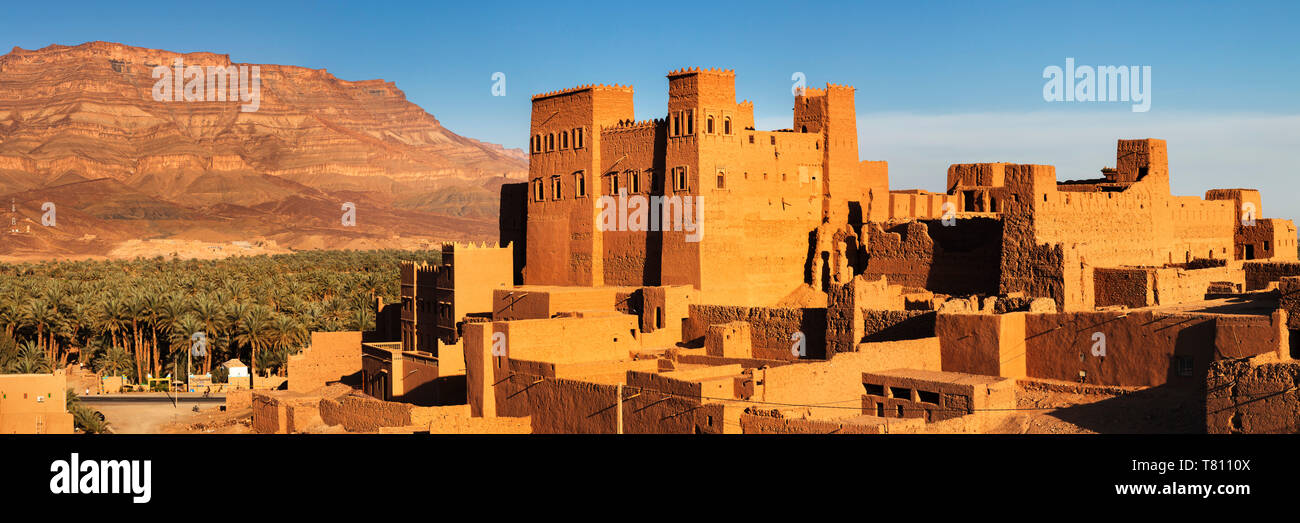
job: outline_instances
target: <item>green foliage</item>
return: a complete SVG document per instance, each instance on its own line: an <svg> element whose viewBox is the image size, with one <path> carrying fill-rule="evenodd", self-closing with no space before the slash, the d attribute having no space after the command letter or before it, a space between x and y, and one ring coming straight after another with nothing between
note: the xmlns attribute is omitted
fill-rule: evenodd
<svg viewBox="0 0 1300 523"><path fill-rule="evenodd" d="M224 366L217 365L219 366L214 367L212 371L212 383L228 383L229 375L228 369Z"/></svg>
<svg viewBox="0 0 1300 523"><path fill-rule="evenodd" d="M19 374L35 374L51 372L53 366L46 354L36 343L29 341L21 345L16 356L9 361L4 369L4 373Z"/></svg>
<svg viewBox="0 0 1300 523"><path fill-rule="evenodd" d="M374 328L374 298L396 303L400 294L399 272L401 261L438 261L438 252L382 250L378 251L310 251L285 255L238 257L216 260L139 259L127 261L85 261L0 264L0 368L47 369L62 363L70 347L83 347L80 358L98 372L109 375L166 374L191 352L197 332L203 334L206 362L192 361L196 372L203 372L205 363L215 370L220 363L232 358L255 362L258 372L282 372L287 358L309 342L308 332ZM4 341L10 339L36 345L35 351L25 351Z"/></svg>
<svg viewBox="0 0 1300 523"><path fill-rule="evenodd" d="M66 410L73 415L75 427L85 433L98 434L109 432L108 424L102 419L102 415L97 411L81 403L79 397L73 389L67 389L66 394L67 398L66 403Z"/></svg>

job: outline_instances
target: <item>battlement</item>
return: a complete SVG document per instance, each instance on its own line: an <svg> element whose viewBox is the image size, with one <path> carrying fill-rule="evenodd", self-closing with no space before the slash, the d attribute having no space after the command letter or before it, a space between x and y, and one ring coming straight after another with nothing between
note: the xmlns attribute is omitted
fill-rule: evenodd
<svg viewBox="0 0 1300 523"><path fill-rule="evenodd" d="M692 75L703 74L734 77L735 73L733 69L707 68L694 67L692 68L684 68L672 71L667 74L668 78L678 77Z"/></svg>
<svg viewBox="0 0 1300 523"><path fill-rule="evenodd" d="M608 91L630 93L634 92L633 86L627 85L627 86L616 84L612 85L600 84L586 84L560 90L537 94L530 97L534 101L547 98L569 95L581 92L592 91Z"/></svg>
<svg viewBox="0 0 1300 523"><path fill-rule="evenodd" d="M609 132L632 131L654 128L668 124L666 118L651 119L638 121L630 120L621 120L614 124L600 127L602 132Z"/></svg>

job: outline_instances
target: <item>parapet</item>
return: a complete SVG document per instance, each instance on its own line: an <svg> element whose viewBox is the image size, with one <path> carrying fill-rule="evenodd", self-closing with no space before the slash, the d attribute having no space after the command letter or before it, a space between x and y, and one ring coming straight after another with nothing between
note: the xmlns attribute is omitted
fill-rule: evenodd
<svg viewBox="0 0 1300 523"><path fill-rule="evenodd" d="M735 73L733 69L709 68L691 67L693 68L684 68L672 71L667 74L667 78L671 78L699 74L705 74L734 77Z"/></svg>
<svg viewBox="0 0 1300 523"><path fill-rule="evenodd" d="M622 85L616 84L612 85L600 84L586 84L560 90L537 94L533 95L531 99L534 101L546 98L569 95L581 92L590 91L605 91L629 93L634 93L634 88L629 85Z"/></svg>

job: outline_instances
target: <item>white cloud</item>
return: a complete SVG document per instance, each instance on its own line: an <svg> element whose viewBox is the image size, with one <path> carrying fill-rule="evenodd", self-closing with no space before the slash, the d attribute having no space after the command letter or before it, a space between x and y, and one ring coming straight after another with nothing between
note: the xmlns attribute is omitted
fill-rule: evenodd
<svg viewBox="0 0 1300 523"><path fill-rule="evenodd" d="M1264 216L1300 220L1300 126L1300 115L1227 114L1159 111L1146 113L1047 111L1027 113L978 113L939 115L904 113L858 113L860 158L889 161L891 189L913 188L943 191L948 164L1003 161L1054 165L1060 180L1098 178L1102 167L1115 165L1116 140L1123 138L1161 138L1167 140L1173 194L1202 196L1210 188L1254 187L1262 192ZM789 128L789 118L761 118L759 128Z"/></svg>

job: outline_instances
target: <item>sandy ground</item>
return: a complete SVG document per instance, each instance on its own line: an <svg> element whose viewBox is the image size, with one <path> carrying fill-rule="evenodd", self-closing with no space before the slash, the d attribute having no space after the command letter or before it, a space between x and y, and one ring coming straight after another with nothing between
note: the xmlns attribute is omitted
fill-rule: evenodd
<svg viewBox="0 0 1300 523"><path fill-rule="evenodd" d="M114 434L151 434L162 433L162 426L175 422L192 418L197 414L193 409L198 406L201 414L219 410L217 403L180 403L176 406L169 402L149 402L147 403L95 403L89 405L104 415Z"/></svg>

